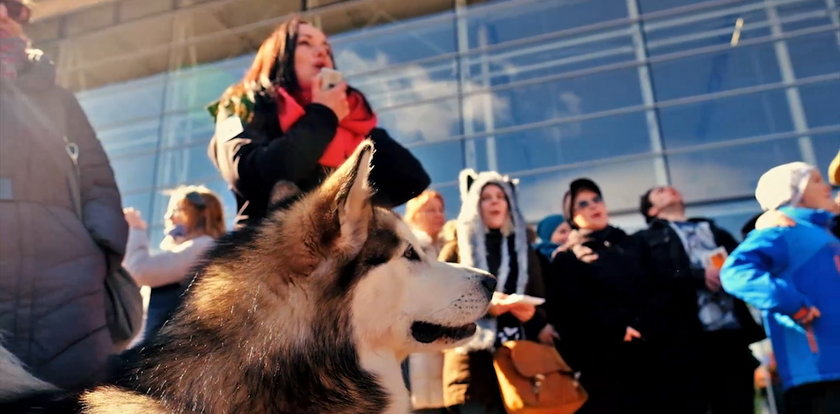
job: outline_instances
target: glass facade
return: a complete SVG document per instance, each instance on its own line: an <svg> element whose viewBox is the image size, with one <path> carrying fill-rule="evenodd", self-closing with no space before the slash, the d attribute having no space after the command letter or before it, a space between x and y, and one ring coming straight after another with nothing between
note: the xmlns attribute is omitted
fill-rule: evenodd
<svg viewBox="0 0 840 414"><path fill-rule="evenodd" d="M579 1L511 0L468 5L458 0L449 9L425 16L331 34L337 65L351 84L366 93L385 128L420 158L447 201L447 217L455 218L459 205L457 174L462 168L495 169L521 179L521 203L527 219L533 222L560 209L561 197L570 179L588 175L600 184L616 223L632 230L643 224L637 210L639 195L653 185L672 184L685 194L690 214L714 217L736 234L742 223L759 209L751 196L760 173L775 165L800 159L817 164L823 172L840 146L840 22L834 0L708 0L603 0ZM111 158L126 205L138 207L150 221L153 241L160 238L167 188L186 183L203 183L224 195L228 217L234 216L234 201L205 153L214 125L204 107L241 76L254 55L245 55L79 92L79 98ZM328 9L310 20L326 19L341 10Z"/></svg>

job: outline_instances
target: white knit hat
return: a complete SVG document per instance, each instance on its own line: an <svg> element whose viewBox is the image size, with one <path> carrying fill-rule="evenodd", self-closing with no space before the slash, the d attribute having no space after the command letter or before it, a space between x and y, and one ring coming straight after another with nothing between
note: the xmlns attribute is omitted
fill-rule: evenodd
<svg viewBox="0 0 840 414"><path fill-rule="evenodd" d="M755 196L763 210L770 210L789 205L792 206L798 204L802 197L809 180L811 172L816 170L814 166L808 164L803 162L792 162L777 166L767 171L759 178L755 192Z"/></svg>

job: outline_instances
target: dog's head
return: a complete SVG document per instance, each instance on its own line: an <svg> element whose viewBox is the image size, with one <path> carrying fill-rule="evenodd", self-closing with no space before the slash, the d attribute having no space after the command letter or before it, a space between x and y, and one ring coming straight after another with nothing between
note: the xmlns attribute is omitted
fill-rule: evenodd
<svg viewBox="0 0 840 414"><path fill-rule="evenodd" d="M374 191L369 180L374 145L368 140L359 146L354 154L318 188L285 211L276 213L264 227L280 227L276 236L262 239L282 246L278 265L290 270L286 284L304 292L305 300L288 299L300 307L313 306L300 312L331 313L327 319L340 326L334 327L324 326L311 329L349 329L357 346L375 348L388 347L399 353L439 349L458 343L475 333L475 320L485 315L495 286L495 278L479 270L439 262L422 251L414 235L395 213L372 205L371 200ZM322 318L316 317L307 323L317 325Z"/></svg>

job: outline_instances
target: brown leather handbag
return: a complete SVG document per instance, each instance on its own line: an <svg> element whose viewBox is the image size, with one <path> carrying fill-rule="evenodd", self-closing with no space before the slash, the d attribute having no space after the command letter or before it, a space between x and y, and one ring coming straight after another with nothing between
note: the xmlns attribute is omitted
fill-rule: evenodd
<svg viewBox="0 0 840 414"><path fill-rule="evenodd" d="M495 353L494 364L505 407L508 414L571 414L581 407L587 399L587 394L576 378L575 374L562 358L554 347L526 340L506 341Z"/></svg>

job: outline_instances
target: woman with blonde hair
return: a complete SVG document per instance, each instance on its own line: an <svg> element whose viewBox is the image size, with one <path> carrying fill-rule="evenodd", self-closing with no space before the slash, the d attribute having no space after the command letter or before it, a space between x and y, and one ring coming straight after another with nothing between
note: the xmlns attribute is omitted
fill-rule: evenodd
<svg viewBox="0 0 840 414"><path fill-rule="evenodd" d="M228 88L209 109L216 122L216 131L209 147L209 156L233 191L237 202L238 214L237 223L243 225L257 222L266 215L272 204L273 189L281 182L292 183L304 193L313 189L334 169L346 160L362 140L369 138L376 144L371 177L376 191L373 201L380 206L391 207L405 203L428 186L430 179L416 158L378 126L376 115L361 92L347 85L336 71L331 45L324 32L301 18L292 18L278 26L263 43L242 80Z"/></svg>
<svg viewBox="0 0 840 414"><path fill-rule="evenodd" d="M416 353L409 356L408 363L411 404L415 414L443 414L447 412L445 407L443 391L443 354L439 352L432 353ZM437 257L442 246L441 232L445 222L445 210L443 196L435 190L426 190L407 202L404 220L413 231L425 253L431 257Z"/></svg>
<svg viewBox="0 0 840 414"><path fill-rule="evenodd" d="M404 220L414 232L420 241L423 249L427 254L437 257L442 246L442 239L441 234L445 221L445 206L443 198L439 192L430 189L422 192L421 194L407 202Z"/></svg>
<svg viewBox="0 0 840 414"><path fill-rule="evenodd" d="M154 336L178 305L182 291L182 285L190 281L190 269L200 262L202 255L226 232L222 205L217 195L204 186L182 186L172 190L168 207L165 217L166 225L164 230L166 235L159 245L160 252L152 253L149 248L150 243L146 232L148 225L141 217L140 212L132 208L125 208L124 213L130 229L123 265L139 285L150 286L151 291L144 334L146 339Z"/></svg>

